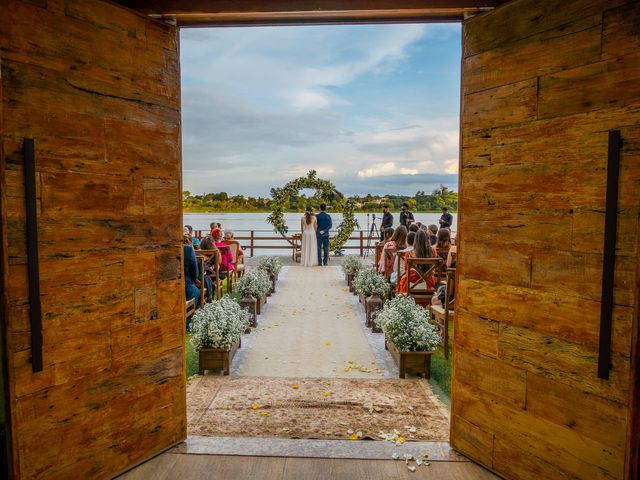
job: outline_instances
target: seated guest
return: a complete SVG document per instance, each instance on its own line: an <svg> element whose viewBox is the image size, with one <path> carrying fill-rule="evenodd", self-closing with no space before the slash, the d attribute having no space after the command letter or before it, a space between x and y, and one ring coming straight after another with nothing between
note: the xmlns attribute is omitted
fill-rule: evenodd
<svg viewBox="0 0 640 480"><path fill-rule="evenodd" d="M389 281L392 285L396 284L398 276L398 272L400 272L400 276L404 273L405 263L405 257L413 251L413 245L415 240L416 232L410 231L407 237L407 248L402 250L398 251L395 259L392 273L390 274Z"/></svg>
<svg viewBox="0 0 640 480"><path fill-rule="evenodd" d="M212 237L216 247L228 247L221 250L221 260L220 265L221 275L226 272L231 273L234 269L234 259L231 250L226 243L222 240L222 230L216 227L212 232Z"/></svg>
<svg viewBox="0 0 640 480"><path fill-rule="evenodd" d="M431 246L435 246L437 242L437 238L438 228L435 224L432 224L428 226L427 234L428 232L429 239Z"/></svg>
<svg viewBox="0 0 640 480"><path fill-rule="evenodd" d="M187 228L185 226L183 234L184 275L185 283L185 292L187 301L195 299L196 309L199 305L200 295L199 284L200 286L199 275L199 270L194 249L190 244L190 236Z"/></svg>
<svg viewBox="0 0 640 480"><path fill-rule="evenodd" d="M409 229L408 227L409 232L417 232L419 230L419 226L417 224L413 223L411 225L410 223Z"/></svg>
<svg viewBox="0 0 640 480"><path fill-rule="evenodd" d="M200 241L201 240L196 237L194 237L193 232L193 227L189 225L185 225L185 228L187 228L189 232L189 237L190 235L192 245L194 249L198 249L199 247Z"/></svg>
<svg viewBox="0 0 640 480"><path fill-rule="evenodd" d="M223 238L225 242L234 241L235 241L234 235L234 231L230 229L226 229L225 231L224 229L224 234ZM244 253L241 247L238 244L237 255L238 259L238 263L240 263L244 264Z"/></svg>
<svg viewBox="0 0 640 480"><path fill-rule="evenodd" d="M204 277L205 301L207 304L213 300L214 285L212 280L209 275L213 274L216 254L219 257L219 253L210 236L207 236L200 241L200 248L197 253L204 258L204 267L205 273ZM213 249L214 253L209 253L203 254L202 251L212 251Z"/></svg>
<svg viewBox="0 0 640 480"><path fill-rule="evenodd" d="M407 244L407 238L408 232L407 228L401 225L395 230L393 234L383 247L379 268L379 272L384 274L388 277L391 272L395 258L395 254L390 251L393 250L400 250L406 248Z"/></svg>
<svg viewBox="0 0 640 480"><path fill-rule="evenodd" d="M383 242L386 243L392 236L395 230L393 227L392 227L385 229L383 235Z"/></svg>
<svg viewBox="0 0 640 480"><path fill-rule="evenodd" d="M446 261L449 250L451 246L451 236L449 228L442 228L438 230L437 239L435 246L433 247L437 255L444 261Z"/></svg>
<svg viewBox="0 0 640 480"><path fill-rule="evenodd" d="M408 257L417 258L435 258L433 250L429 243L427 234L421 230L416 233L412 251L408 255ZM420 280L420 274L426 273L429 267L425 265L417 265L417 271L412 270L409 275L409 279L412 284ZM401 273L400 279L397 290L398 293L404 293L408 292L408 287L407 276L403 269ZM420 286L426 289L429 288L434 288L436 280L432 275L428 280L426 285Z"/></svg>

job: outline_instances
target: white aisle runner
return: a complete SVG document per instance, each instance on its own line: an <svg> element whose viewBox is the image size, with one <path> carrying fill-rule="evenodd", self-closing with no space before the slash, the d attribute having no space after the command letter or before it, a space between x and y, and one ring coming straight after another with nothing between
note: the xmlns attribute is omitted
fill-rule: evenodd
<svg viewBox="0 0 640 480"><path fill-rule="evenodd" d="M259 325L255 342L237 370L239 375L252 376L370 378L383 378L377 369L374 355L361 326L360 319L339 267L309 267L291 266L281 275L277 293L269 298L266 312L259 317Z"/></svg>

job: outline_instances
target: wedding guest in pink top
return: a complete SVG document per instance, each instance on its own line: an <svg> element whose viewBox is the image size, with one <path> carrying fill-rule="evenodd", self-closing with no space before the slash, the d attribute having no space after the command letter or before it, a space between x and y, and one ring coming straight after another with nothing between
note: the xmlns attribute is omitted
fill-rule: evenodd
<svg viewBox="0 0 640 480"><path fill-rule="evenodd" d="M222 240L222 230L218 228L214 228L212 231L212 237L215 243L216 247L226 247L220 249L221 253L221 260L220 267L221 272L229 273L234 270L234 259L231 250L226 243Z"/></svg>

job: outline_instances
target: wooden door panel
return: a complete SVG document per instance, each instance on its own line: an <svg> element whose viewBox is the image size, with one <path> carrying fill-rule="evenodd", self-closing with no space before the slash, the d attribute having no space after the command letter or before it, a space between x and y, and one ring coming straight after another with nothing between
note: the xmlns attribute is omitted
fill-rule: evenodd
<svg viewBox="0 0 640 480"><path fill-rule="evenodd" d="M178 36L176 27L157 23L121 7L97 0L35 2L12 0L4 2L0 23L3 135L2 220L6 238L4 249L6 297L3 306L6 317L13 455L13 468L16 478L106 478L185 438L186 432L184 366L184 291L181 275L181 182ZM32 373L27 282L22 138L35 138L37 183L40 283L43 317L43 372Z"/></svg>
<svg viewBox="0 0 640 480"><path fill-rule="evenodd" d="M640 55L626 45L637 45L640 10L636 1L550 0L515 0L464 22L463 27L460 199L459 229L461 241L459 254L455 339L451 442L456 448L507 478L567 478L614 479L631 478L632 429L628 428L638 387L629 380L637 377L636 366L638 321L638 278L640 145ZM624 144L621 151L613 317L612 366L608 381L597 377L609 130L620 130ZM477 245L498 253L486 256Z"/></svg>

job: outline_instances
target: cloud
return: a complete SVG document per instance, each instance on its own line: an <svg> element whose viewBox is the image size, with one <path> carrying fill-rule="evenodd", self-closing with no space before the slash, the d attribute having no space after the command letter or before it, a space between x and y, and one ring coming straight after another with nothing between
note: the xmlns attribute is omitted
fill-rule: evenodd
<svg viewBox="0 0 640 480"><path fill-rule="evenodd" d="M188 85L206 83L222 90L233 90L242 92L246 97L264 101L266 96L289 107L323 108L341 101L329 89L345 85L364 73L384 74L397 68L407 56L407 47L426 34L427 25L383 26L364 26L348 28L343 26L297 28L287 27L230 29L218 32L185 29L181 31L182 65L188 65L188 70L183 69L183 82Z"/></svg>
<svg viewBox="0 0 640 480"><path fill-rule="evenodd" d="M332 26L208 29L185 29L181 31L183 178L184 188L193 192L220 191L251 195L268 195L269 189L314 169L345 193L365 193L370 190L396 188L398 193L411 190L423 180L437 187L436 175L445 174L449 187L457 172L458 140L457 92L448 112L440 111L431 99L430 83L442 81L428 76L435 70L422 68L432 42L447 42L455 37L459 48L459 25L371 25L367 26Z"/></svg>

